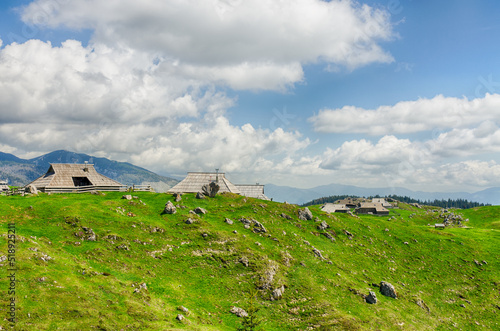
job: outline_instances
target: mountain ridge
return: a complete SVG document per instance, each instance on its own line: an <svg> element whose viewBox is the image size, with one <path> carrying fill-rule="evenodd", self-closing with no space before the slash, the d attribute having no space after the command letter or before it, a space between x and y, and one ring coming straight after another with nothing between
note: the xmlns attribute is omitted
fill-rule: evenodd
<svg viewBox="0 0 500 331"><path fill-rule="evenodd" d="M336 195L376 196L377 195L384 196L391 195L408 196L419 200L466 199L470 201L496 205L500 205L500 187L494 187L472 193L464 192L435 192L413 191L402 187L380 188L365 188L356 186L337 184L333 184L323 185L307 189L296 188L288 186L281 186L268 183L265 187L267 195L277 201L283 202L285 201L296 204L303 204L315 199Z"/></svg>

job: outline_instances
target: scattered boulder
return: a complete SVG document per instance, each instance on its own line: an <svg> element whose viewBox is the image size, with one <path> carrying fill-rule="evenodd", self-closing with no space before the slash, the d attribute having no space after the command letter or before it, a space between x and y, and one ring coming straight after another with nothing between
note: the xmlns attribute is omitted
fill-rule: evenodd
<svg viewBox="0 0 500 331"><path fill-rule="evenodd" d="M336 240L332 235L326 232L322 233L321 234L327 238L331 241L332 241L332 242Z"/></svg>
<svg viewBox="0 0 500 331"><path fill-rule="evenodd" d="M292 218L292 217L284 213L282 213L279 215L283 218L288 219L286 220L291 220Z"/></svg>
<svg viewBox="0 0 500 331"><path fill-rule="evenodd" d="M253 225L254 227L253 232L256 233L266 233L267 231L263 225L259 222L255 220L253 220Z"/></svg>
<svg viewBox="0 0 500 331"><path fill-rule="evenodd" d="M0 263L1 263L7 260L7 256L0 256Z"/></svg>
<svg viewBox="0 0 500 331"><path fill-rule="evenodd" d="M240 263L242 264L246 267L250 266L249 265L249 261L247 257L241 257L239 260Z"/></svg>
<svg viewBox="0 0 500 331"><path fill-rule="evenodd" d="M377 299L376 294L372 291L371 291L368 293L370 294L365 297L365 301L370 304L375 304L377 303Z"/></svg>
<svg viewBox="0 0 500 331"><path fill-rule="evenodd" d="M206 184L202 186L202 190L203 194L207 195L212 198L215 197L218 192L220 188L220 186L219 184L215 182L211 182L210 184Z"/></svg>
<svg viewBox="0 0 500 331"><path fill-rule="evenodd" d="M298 213L298 217L300 220L304 220L304 221L308 220L312 220L313 218L312 212L306 207L303 209L299 209Z"/></svg>
<svg viewBox="0 0 500 331"><path fill-rule="evenodd" d="M184 222L187 224L193 224L194 222L194 220L190 218L189 218Z"/></svg>
<svg viewBox="0 0 500 331"><path fill-rule="evenodd" d="M325 221L322 221L317 227L317 229L321 230L322 231L323 231L330 227Z"/></svg>
<svg viewBox="0 0 500 331"><path fill-rule="evenodd" d="M232 313L239 317L248 317L248 313L243 309L235 306L233 306L230 311Z"/></svg>
<svg viewBox="0 0 500 331"><path fill-rule="evenodd" d="M123 194L122 199L131 200L132 200L132 195L124 195Z"/></svg>
<svg viewBox="0 0 500 331"><path fill-rule="evenodd" d="M195 212L193 213L200 214L206 214L207 212L206 210L200 207L195 208L193 211Z"/></svg>
<svg viewBox="0 0 500 331"><path fill-rule="evenodd" d="M233 223L233 221L231 219L227 218L225 218L225 223L229 224L230 225L234 224Z"/></svg>
<svg viewBox="0 0 500 331"><path fill-rule="evenodd" d="M317 249L314 247L313 248L313 253L319 257L319 258L324 259L324 257L323 257L321 252Z"/></svg>
<svg viewBox="0 0 500 331"><path fill-rule="evenodd" d="M205 199L205 195L203 193L199 192L197 192L196 197L196 199Z"/></svg>
<svg viewBox="0 0 500 331"><path fill-rule="evenodd" d="M387 282L383 281L380 284L380 291L382 295L387 296L392 298L397 299L397 294L395 289L393 285Z"/></svg>
<svg viewBox="0 0 500 331"><path fill-rule="evenodd" d="M122 244L118 246L115 247L118 249L129 251L130 249L126 244Z"/></svg>
<svg viewBox="0 0 500 331"><path fill-rule="evenodd" d="M38 192L37 188L33 185L29 185L27 188L27 192L33 194L37 195L38 193Z"/></svg>
<svg viewBox="0 0 500 331"><path fill-rule="evenodd" d="M173 196L175 200L175 202L178 202L182 200L181 195L181 193L174 193Z"/></svg>
<svg viewBox="0 0 500 331"><path fill-rule="evenodd" d="M277 288L272 292L271 299L272 301L281 299L283 295L285 290L285 286L283 284L281 287Z"/></svg>
<svg viewBox="0 0 500 331"><path fill-rule="evenodd" d="M178 314L176 318L178 321L182 321L185 317L181 314Z"/></svg>
<svg viewBox="0 0 500 331"><path fill-rule="evenodd" d="M165 214L175 214L177 212L176 208L171 201L168 201L165 206L164 211Z"/></svg>

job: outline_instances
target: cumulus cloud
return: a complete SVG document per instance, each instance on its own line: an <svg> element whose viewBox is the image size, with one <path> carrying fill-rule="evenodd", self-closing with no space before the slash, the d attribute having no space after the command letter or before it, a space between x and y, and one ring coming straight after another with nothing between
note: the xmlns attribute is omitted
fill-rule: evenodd
<svg viewBox="0 0 500 331"><path fill-rule="evenodd" d="M309 119L316 131L331 133L363 133L373 135L412 133L440 129L464 128L476 125L487 120L500 124L500 94L487 94L482 98L473 99L446 97L439 95L431 99L421 99L414 101L403 101L391 106L382 106L376 109L365 109L352 106L348 106L338 109L325 109Z"/></svg>
<svg viewBox="0 0 500 331"><path fill-rule="evenodd" d="M100 1L94 0L77 1L37 0L26 6L22 12L22 19L29 24L54 28L62 26L77 29L94 29L93 41L115 47L125 45L129 48L161 54L165 61L177 63L181 70L197 72L197 76L226 84L236 89L268 89L279 90L303 80L302 65L310 63L323 63L341 65L351 69L375 62L393 62L392 56L383 50L378 43L395 38L389 14L385 11L346 0L323 1L319 0L296 0L288 1L258 0L247 1L231 0L212 0L208 1L190 0L155 0L144 2L117 0Z"/></svg>

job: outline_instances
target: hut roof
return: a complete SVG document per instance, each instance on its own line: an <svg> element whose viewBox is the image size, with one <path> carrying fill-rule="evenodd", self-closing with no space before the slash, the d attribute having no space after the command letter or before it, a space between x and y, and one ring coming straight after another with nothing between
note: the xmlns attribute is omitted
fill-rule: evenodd
<svg viewBox="0 0 500 331"><path fill-rule="evenodd" d="M53 188L75 188L81 186L112 187L122 187L122 184L105 176L98 173L95 169L93 164L51 164L46 174L40 177L26 186L33 185L38 189Z"/></svg>
<svg viewBox="0 0 500 331"><path fill-rule="evenodd" d="M196 193L201 191L203 185L211 183L216 181L217 175L218 177L220 187L219 192L228 192L237 194L241 193L237 187L233 184L225 177L225 173L201 172L188 172L187 177L169 190L168 193Z"/></svg>
<svg viewBox="0 0 500 331"><path fill-rule="evenodd" d="M337 211L350 211L350 208L345 205L346 204L341 204L325 203L321 208L321 210L330 213L334 213Z"/></svg>
<svg viewBox="0 0 500 331"><path fill-rule="evenodd" d="M240 184L236 184L237 189L240 191L241 195L248 197L256 198L264 200L269 200L269 199L264 193L264 185L258 185L260 184L252 185Z"/></svg>
<svg viewBox="0 0 500 331"><path fill-rule="evenodd" d="M0 180L0 191L8 191L9 189L7 181Z"/></svg>

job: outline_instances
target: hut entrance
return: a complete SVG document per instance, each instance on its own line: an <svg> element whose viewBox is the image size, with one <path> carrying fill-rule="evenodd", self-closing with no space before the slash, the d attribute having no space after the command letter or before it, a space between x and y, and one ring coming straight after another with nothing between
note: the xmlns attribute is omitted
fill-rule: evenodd
<svg viewBox="0 0 500 331"><path fill-rule="evenodd" d="M74 185L75 186L77 187L82 186L91 186L92 184L88 178L86 177L72 177Z"/></svg>

